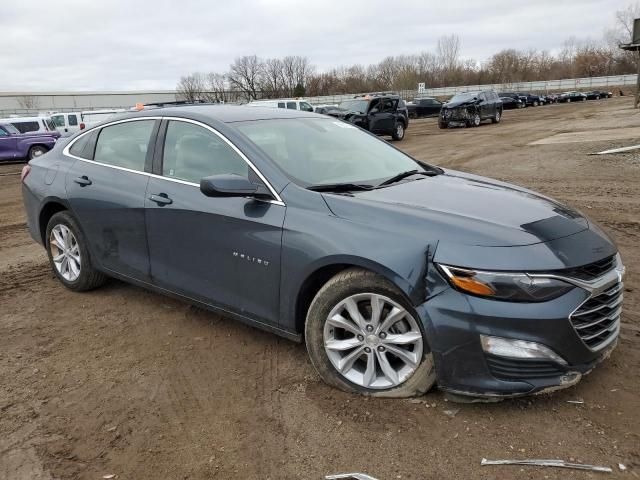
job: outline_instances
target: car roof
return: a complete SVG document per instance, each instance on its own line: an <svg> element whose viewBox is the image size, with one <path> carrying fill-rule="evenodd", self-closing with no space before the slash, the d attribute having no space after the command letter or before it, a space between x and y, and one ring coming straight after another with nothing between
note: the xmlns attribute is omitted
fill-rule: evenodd
<svg viewBox="0 0 640 480"><path fill-rule="evenodd" d="M290 109L272 108L258 108L246 106L228 105L193 104L194 105L159 108L146 110L139 112L131 112L124 115L118 116L118 120L123 119L152 116L172 116L196 119L206 118L225 123L273 119L306 118L324 118L316 113Z"/></svg>
<svg viewBox="0 0 640 480"><path fill-rule="evenodd" d="M47 116L42 115L38 116L34 116L16 117L0 118L0 122L6 123L21 122L39 120L46 119L50 119L50 116Z"/></svg>

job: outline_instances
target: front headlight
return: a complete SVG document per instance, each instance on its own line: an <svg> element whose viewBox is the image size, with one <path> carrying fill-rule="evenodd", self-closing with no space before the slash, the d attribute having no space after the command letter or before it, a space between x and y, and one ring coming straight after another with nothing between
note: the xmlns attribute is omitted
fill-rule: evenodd
<svg viewBox="0 0 640 480"><path fill-rule="evenodd" d="M473 295L499 300L518 302L541 302L556 298L571 290L574 286L561 280L552 278L536 277L529 276L525 273L491 272L448 266L440 264L440 268L454 288Z"/></svg>

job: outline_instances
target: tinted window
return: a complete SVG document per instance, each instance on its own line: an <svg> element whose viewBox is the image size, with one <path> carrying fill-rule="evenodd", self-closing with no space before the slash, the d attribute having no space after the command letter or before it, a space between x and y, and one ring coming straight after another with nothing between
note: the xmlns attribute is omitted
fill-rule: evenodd
<svg viewBox="0 0 640 480"><path fill-rule="evenodd" d="M285 103L283 102L278 102L278 108L285 108Z"/></svg>
<svg viewBox="0 0 640 480"><path fill-rule="evenodd" d="M39 130L39 125L37 120L35 121L12 122L12 123L16 129L20 131L22 133L30 132Z"/></svg>
<svg viewBox="0 0 640 480"><path fill-rule="evenodd" d="M69 115L68 117L68 121L70 126L77 126L78 124L78 123L76 115Z"/></svg>
<svg viewBox="0 0 640 480"><path fill-rule="evenodd" d="M8 136L9 134L2 128L0 128L0 137Z"/></svg>
<svg viewBox="0 0 640 480"><path fill-rule="evenodd" d="M296 102L287 102L286 106L288 110L289 109L297 109L297 107Z"/></svg>
<svg viewBox="0 0 640 480"><path fill-rule="evenodd" d="M91 134L85 134L76 141L73 144L69 150L69 154L83 158L88 158L91 157L84 152L84 151L91 136Z"/></svg>
<svg viewBox="0 0 640 480"><path fill-rule="evenodd" d="M154 120L139 121L127 122L102 128L100 132L96 145L94 160L103 163L140 171L144 171L145 161L147 149L154 124Z"/></svg>
<svg viewBox="0 0 640 480"><path fill-rule="evenodd" d="M213 175L226 174L236 174L246 177L248 176L248 164L221 138L205 128L190 123L177 121L170 121L168 125L165 139L163 159L163 176L178 179L195 183L199 183L202 178Z"/></svg>
<svg viewBox="0 0 640 480"><path fill-rule="evenodd" d="M64 127L65 125L64 116L62 115L55 115L51 117L51 118L53 122L56 127Z"/></svg>

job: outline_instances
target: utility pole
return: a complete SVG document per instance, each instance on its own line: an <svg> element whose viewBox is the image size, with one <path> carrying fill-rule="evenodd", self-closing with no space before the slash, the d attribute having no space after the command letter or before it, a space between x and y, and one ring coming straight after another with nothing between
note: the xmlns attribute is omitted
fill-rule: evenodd
<svg viewBox="0 0 640 480"><path fill-rule="evenodd" d="M632 37L631 42L627 44L622 44L618 47L627 51L632 51L636 52L637 72L637 80L635 97L634 104L634 108L638 109L640 105L640 19L634 19L634 24Z"/></svg>

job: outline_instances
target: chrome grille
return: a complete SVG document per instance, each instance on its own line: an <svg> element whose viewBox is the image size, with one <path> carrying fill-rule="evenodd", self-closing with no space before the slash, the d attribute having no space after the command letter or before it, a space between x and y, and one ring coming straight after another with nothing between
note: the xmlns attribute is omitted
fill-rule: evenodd
<svg viewBox="0 0 640 480"><path fill-rule="evenodd" d="M570 316L570 320L583 342L591 349L595 351L602 349L613 341L618 334L623 298L623 283L619 281L598 295L591 297L581 304Z"/></svg>

